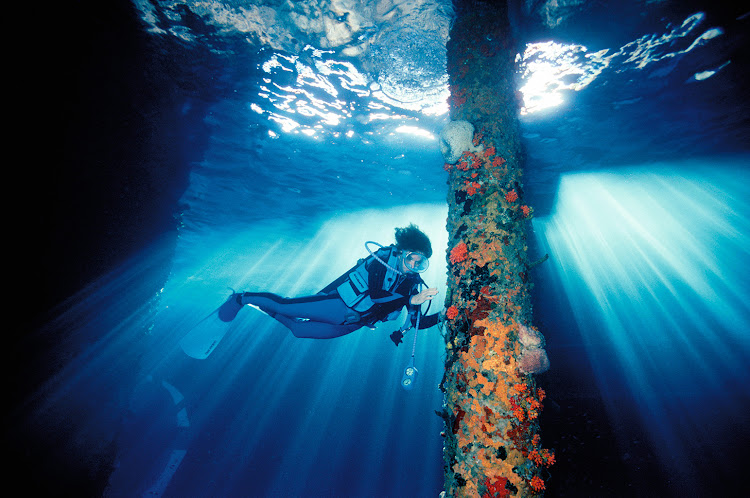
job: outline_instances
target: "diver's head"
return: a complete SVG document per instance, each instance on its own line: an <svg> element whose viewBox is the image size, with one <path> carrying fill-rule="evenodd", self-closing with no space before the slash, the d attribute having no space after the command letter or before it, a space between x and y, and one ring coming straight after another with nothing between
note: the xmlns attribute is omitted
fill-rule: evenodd
<svg viewBox="0 0 750 498"><path fill-rule="evenodd" d="M399 260L402 271L406 273L419 273L423 272L427 269L432 252L431 244L429 239L415 224L411 224L407 227L403 228L396 228L396 246L400 252Z"/></svg>

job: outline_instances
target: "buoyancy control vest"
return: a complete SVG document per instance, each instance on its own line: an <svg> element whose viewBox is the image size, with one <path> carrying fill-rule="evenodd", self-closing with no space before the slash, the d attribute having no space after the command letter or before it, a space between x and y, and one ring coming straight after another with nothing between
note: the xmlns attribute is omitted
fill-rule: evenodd
<svg viewBox="0 0 750 498"><path fill-rule="evenodd" d="M378 304L406 297L393 292L403 281L406 277L396 269L399 263L399 250L394 246L389 246L380 249L375 253L378 257L371 256L363 260L349 273L347 277L336 289L343 302L350 308L360 313L364 313L371 309L376 303L370 295L369 280L369 269L371 264L381 264L378 258L385 262L385 274L381 287L389 295L377 299Z"/></svg>

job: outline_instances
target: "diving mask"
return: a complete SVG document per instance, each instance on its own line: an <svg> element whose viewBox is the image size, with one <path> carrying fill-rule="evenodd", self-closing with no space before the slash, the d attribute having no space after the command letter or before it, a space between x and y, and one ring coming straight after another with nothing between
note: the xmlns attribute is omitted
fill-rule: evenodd
<svg viewBox="0 0 750 498"><path fill-rule="evenodd" d="M420 252L416 251L408 251L403 254L403 264L405 268L412 272L419 273L426 271L429 265L429 261L427 257Z"/></svg>

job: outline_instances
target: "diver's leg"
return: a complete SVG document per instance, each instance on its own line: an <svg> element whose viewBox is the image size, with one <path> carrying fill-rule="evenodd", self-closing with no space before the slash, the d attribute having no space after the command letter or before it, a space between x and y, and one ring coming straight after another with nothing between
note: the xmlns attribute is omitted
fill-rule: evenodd
<svg viewBox="0 0 750 498"><path fill-rule="evenodd" d="M354 312L345 305L337 295L319 295L296 298L283 298L275 294L267 293L246 293L241 294L241 304L257 306L270 315L276 314L291 317L306 318L313 321L328 324L339 325L353 321Z"/></svg>
<svg viewBox="0 0 750 498"><path fill-rule="evenodd" d="M301 320L279 314L271 315L271 316L290 329L294 336L300 338L326 339L340 337L356 330L362 326L358 325L336 325L308 320Z"/></svg>

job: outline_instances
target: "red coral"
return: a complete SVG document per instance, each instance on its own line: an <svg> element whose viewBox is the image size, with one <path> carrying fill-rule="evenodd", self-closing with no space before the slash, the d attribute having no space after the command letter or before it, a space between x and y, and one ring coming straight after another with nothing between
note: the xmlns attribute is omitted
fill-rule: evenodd
<svg viewBox="0 0 750 498"><path fill-rule="evenodd" d="M545 484L543 480L538 476L533 476L535 477L531 479L530 484L532 488L536 491L541 491L545 489Z"/></svg>
<svg viewBox="0 0 750 498"><path fill-rule="evenodd" d="M515 190L511 190L505 194L505 198L507 202L514 202L518 199L518 195Z"/></svg>
<svg viewBox="0 0 750 498"><path fill-rule="evenodd" d="M491 310L491 300L481 297L476 300L476 306L469 316L472 322L482 320L488 316Z"/></svg>
<svg viewBox="0 0 750 498"><path fill-rule="evenodd" d="M446 311L446 316L447 318L452 320L453 319L459 314L459 310L454 306L450 306Z"/></svg>
<svg viewBox="0 0 750 498"><path fill-rule="evenodd" d="M464 151L456 165L457 169L463 171L467 171L478 160L474 153L468 151Z"/></svg>
<svg viewBox="0 0 750 498"><path fill-rule="evenodd" d="M497 168L497 167L501 166L506 162L504 158L498 156L493 159L492 166Z"/></svg>
<svg viewBox="0 0 750 498"><path fill-rule="evenodd" d="M461 106L467 101L466 94L466 90L460 89L452 93L451 99L455 107Z"/></svg>
<svg viewBox="0 0 750 498"><path fill-rule="evenodd" d="M520 206L524 216L524 217L528 217L530 214L530 210L529 206L525 205Z"/></svg>
<svg viewBox="0 0 750 498"><path fill-rule="evenodd" d="M555 461L555 456L553 451L552 450L544 449L542 452L542 457L544 460L544 465L548 467L554 465Z"/></svg>
<svg viewBox="0 0 750 498"><path fill-rule="evenodd" d="M451 250L449 257L449 261L454 264L461 262L467 259L468 255L468 249L465 243L461 242Z"/></svg>
<svg viewBox="0 0 750 498"><path fill-rule="evenodd" d="M529 453L528 458L538 466L542 466L544 463L544 459L537 449L534 449Z"/></svg>
<svg viewBox="0 0 750 498"><path fill-rule="evenodd" d="M460 424L465 415L465 411L464 411L459 408L458 408L456 412L456 416L455 418L452 426L452 430L453 434L457 433L460 427Z"/></svg>
<svg viewBox="0 0 750 498"><path fill-rule="evenodd" d="M510 496L510 490L506 489L506 484L508 480L506 477L498 477L493 484L490 480L490 478L486 478L484 484L487 491L482 496L482 498L505 498Z"/></svg>
<svg viewBox="0 0 750 498"><path fill-rule="evenodd" d="M496 150L494 146L491 146L487 148L484 153L484 157L487 158L493 155L494 155Z"/></svg>

